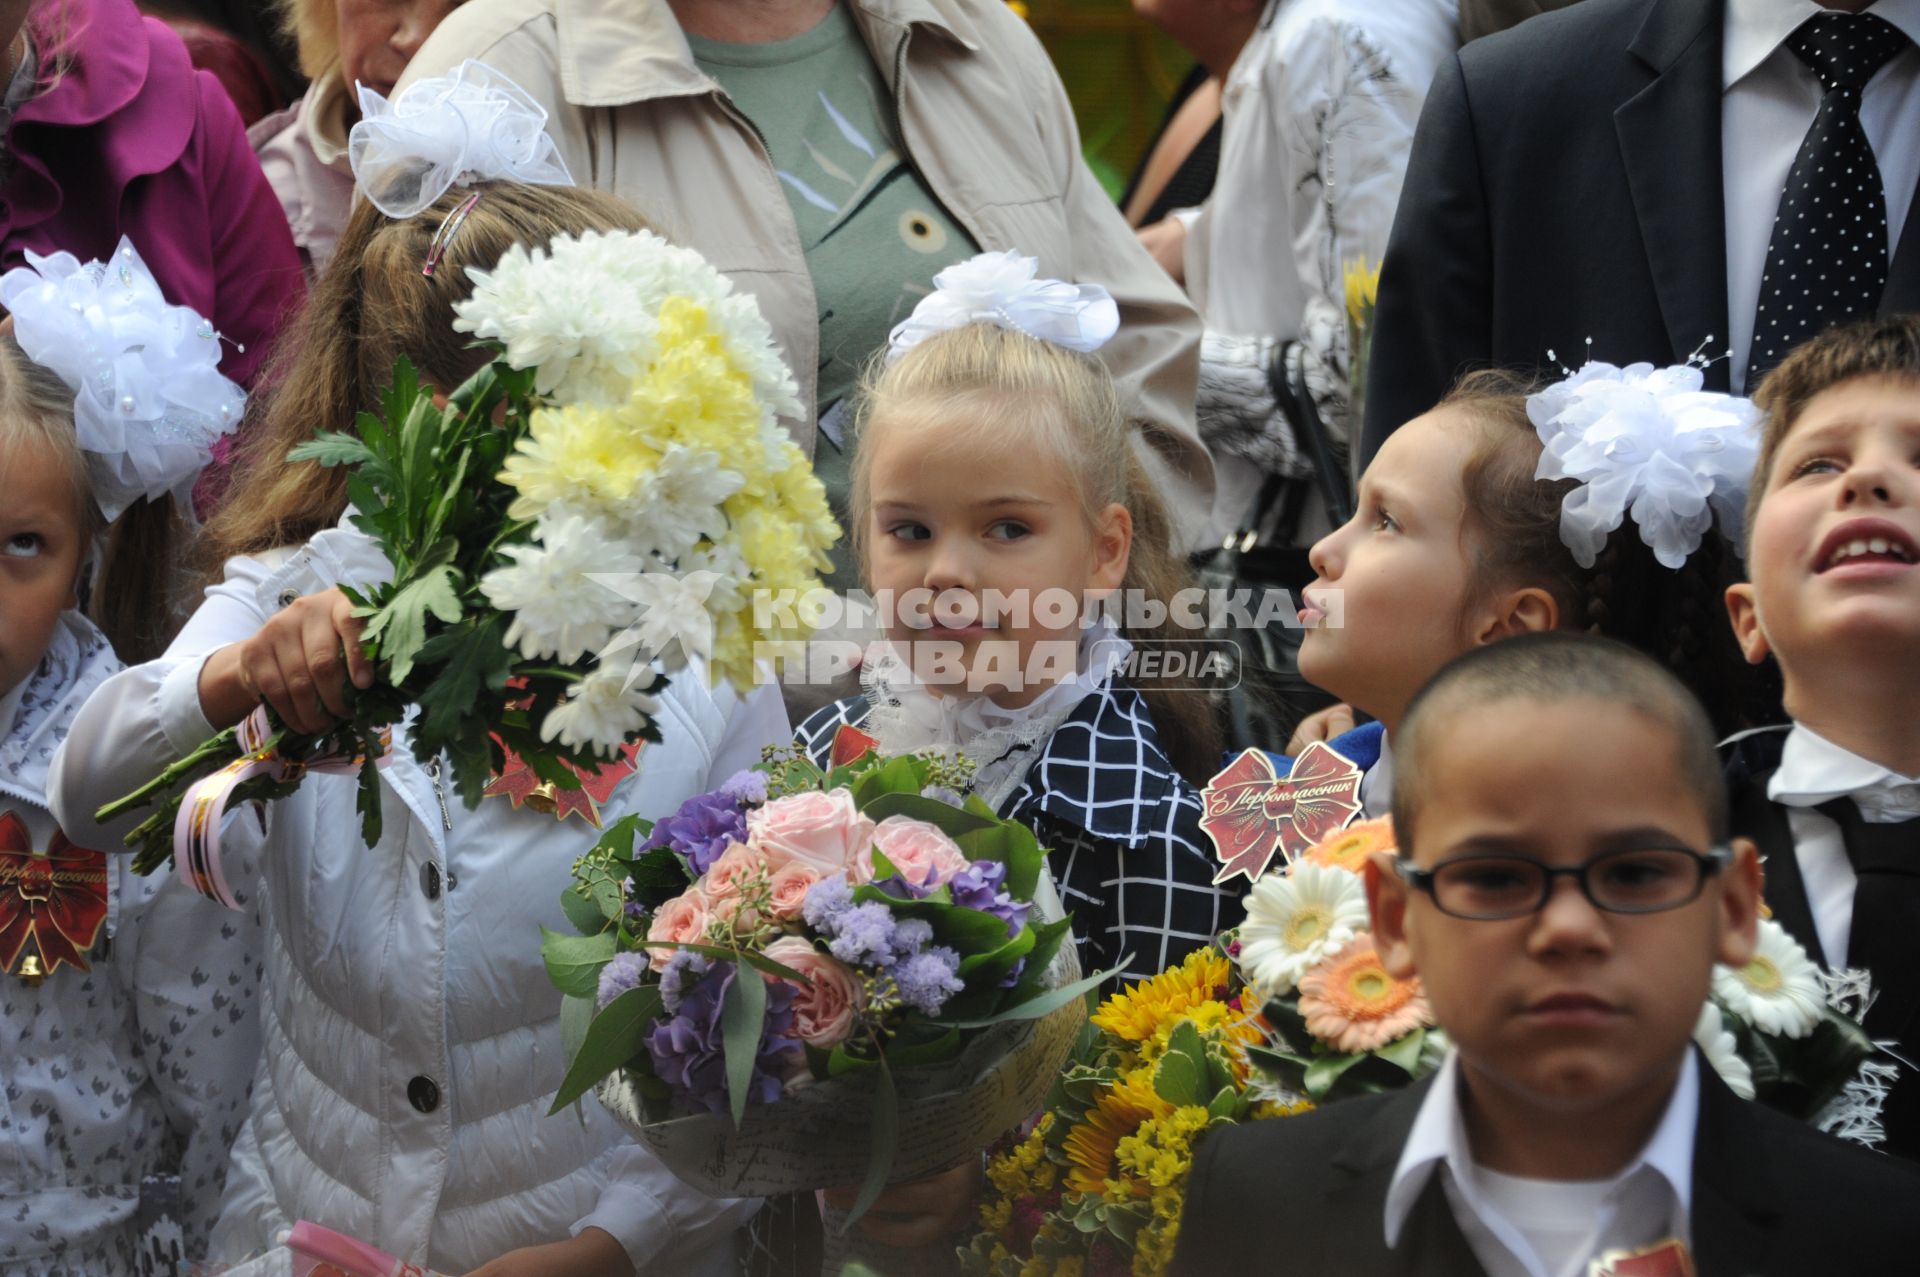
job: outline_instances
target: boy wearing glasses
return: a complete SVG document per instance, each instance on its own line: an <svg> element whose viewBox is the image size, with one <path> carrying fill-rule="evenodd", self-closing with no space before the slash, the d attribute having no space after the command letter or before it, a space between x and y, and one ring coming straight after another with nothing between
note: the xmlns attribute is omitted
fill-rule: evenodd
<svg viewBox="0 0 1920 1277"><path fill-rule="evenodd" d="M1784 735L1744 739L1732 819L1766 856L1766 900L1783 926L1829 966L1868 969L1876 995L1864 1022L1873 1037L1892 1040L1914 1065L1896 1082L1883 1111L1887 1152L1920 1160L1920 660L1920 353L1920 318L1909 314L1832 330L1795 349L1763 383L1755 399L1766 415L1747 523L1750 581L1726 593L1734 629L1750 661L1778 658L1791 727Z"/></svg>
<svg viewBox="0 0 1920 1277"><path fill-rule="evenodd" d="M1235 1272L1346 1277L1587 1277L1590 1272L1737 1277L1911 1271L1920 1250L1920 1174L1735 1097L1691 1048L1715 963L1745 964L1753 950L1761 877L1751 843L1725 845L1727 815L1712 731L1704 713L1679 681L1643 656L1611 641L1555 632L1494 643L1454 660L1415 698L1397 733L1393 804L1400 851L1368 866L1368 888L1378 951L1396 977L1418 976L1454 1048L1438 1073L1404 1092L1333 1104L1306 1116L1215 1130L1202 1145L1192 1173L1173 1271L1179 1277Z"/></svg>

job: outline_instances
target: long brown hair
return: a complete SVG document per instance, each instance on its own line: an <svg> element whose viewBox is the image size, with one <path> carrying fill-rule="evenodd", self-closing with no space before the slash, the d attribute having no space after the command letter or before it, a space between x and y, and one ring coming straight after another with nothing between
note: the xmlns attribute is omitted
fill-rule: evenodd
<svg viewBox="0 0 1920 1277"><path fill-rule="evenodd" d="M180 526L171 497L136 501L109 526L100 514L85 453L80 448L74 421L74 392L55 373L29 359L10 332L0 337L0 446L15 440L30 440L50 448L65 463L82 544L94 547L85 611L99 624L121 659L133 664L159 655L172 631L170 608Z"/></svg>
<svg viewBox="0 0 1920 1277"><path fill-rule="evenodd" d="M995 325L976 324L931 336L890 366L878 358L870 365L858 393L857 428L861 443L855 451L849 512L855 553L864 564L871 508L871 442L873 426L908 405L944 408L943 419L957 419L956 429L996 429L1019 439L1022 454L1035 451L1058 458L1076 471L1083 515L1091 527L1110 504L1124 504L1132 517L1133 541L1121 588L1123 599L1166 603L1192 584L1184 559L1175 552L1175 530L1153 480L1134 451L1132 431L1109 373L1100 361ZM1193 783L1201 786L1219 769L1220 731L1210 699L1199 692L1136 683L1171 762ZM1167 640L1193 638L1163 606L1160 624L1122 626L1131 641L1164 646ZM955 401L981 399L981 412L952 411ZM1121 613L1130 620L1137 609L1127 605Z"/></svg>
<svg viewBox="0 0 1920 1277"><path fill-rule="evenodd" d="M414 218L395 221L363 201L349 218L329 267L317 283L299 320L279 345L262 382L272 388L237 453L233 483L218 514L204 527L200 547L203 572L215 576L226 559L302 542L337 522L346 507L346 471L286 460L290 449L324 431L352 432L358 413L376 410L399 357L409 358L424 379L450 390L484 365L490 354L453 329L454 305L470 295L468 269L490 269L515 242L537 247L560 235L649 228L639 211L614 196L578 188L486 183L430 278L421 273L434 233L472 191L455 186Z"/></svg>

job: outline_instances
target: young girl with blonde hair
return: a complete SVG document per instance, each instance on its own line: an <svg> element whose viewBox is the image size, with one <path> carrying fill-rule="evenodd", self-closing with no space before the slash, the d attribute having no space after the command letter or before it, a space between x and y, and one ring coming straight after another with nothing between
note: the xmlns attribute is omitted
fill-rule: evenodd
<svg viewBox="0 0 1920 1277"><path fill-rule="evenodd" d="M595 1104L547 1117L565 1068L557 994L539 959L539 927L560 929L573 860L594 840L593 829L502 793L470 811L449 792L441 764L415 760L400 723L380 781L386 833L372 850L360 843L353 777L314 776L269 810L261 860L269 930L264 1053L215 1238L215 1258L235 1259L270 1246L281 1229L304 1217L445 1273L587 1275L726 1270L732 1232L753 1204L708 1199L680 1184ZM77 722L55 776L61 810L104 846L125 828L91 828L85 816L265 702L293 728L314 730L340 716L362 669L352 611L339 586L368 584L387 568L371 541L340 521L348 501L342 473L284 461L288 448L324 430L351 431L356 412L370 410L403 355L434 385L451 390L490 356L453 330L453 305L469 295L472 270L490 267L515 243L537 248L560 236L644 227L629 205L585 191L490 181L447 190L415 216L395 221L370 204L358 207L278 369L275 395L242 455L232 500L206 531L210 554L227 557L222 578L165 656L105 684ZM776 689L708 692L703 670L691 669L661 696L662 743L646 746L601 809L604 821L634 813L657 818L758 760L763 746L788 737Z"/></svg>

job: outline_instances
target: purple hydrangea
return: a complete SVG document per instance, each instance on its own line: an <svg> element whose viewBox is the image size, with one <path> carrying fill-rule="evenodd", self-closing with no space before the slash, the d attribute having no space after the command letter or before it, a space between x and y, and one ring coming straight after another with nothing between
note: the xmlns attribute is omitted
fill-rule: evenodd
<svg viewBox="0 0 1920 1277"><path fill-rule="evenodd" d="M667 847L684 857L695 876L704 874L731 843L747 841L746 819L739 803L724 790L690 797L670 816L655 824L644 847L649 848Z"/></svg>
<svg viewBox="0 0 1920 1277"><path fill-rule="evenodd" d="M656 1074L688 1108L722 1114L729 1111L722 1017L725 994L737 971L733 963L717 962L678 997L678 1010L668 1020L653 1027L646 1041ZM797 1043L791 1036L794 987L778 982L768 983L766 1012L747 1099L748 1104L775 1102L782 1092L782 1076ZM760 978L757 972L749 971L749 978Z"/></svg>
<svg viewBox="0 0 1920 1277"><path fill-rule="evenodd" d="M1002 919L1007 925L1009 937L1016 935L1026 923L1032 904L1015 901L1003 888L1006 872L1004 863L988 860L976 860L947 883L953 904L992 914Z"/></svg>
<svg viewBox="0 0 1920 1277"><path fill-rule="evenodd" d="M906 901L923 899L933 894L937 887L933 886L920 887L898 873L887 878L874 881L871 885L885 894L897 900Z"/></svg>
<svg viewBox="0 0 1920 1277"><path fill-rule="evenodd" d="M956 951L945 946L935 946L903 958L893 968L891 973L902 1002L907 1006L929 1016L937 1014L948 998L965 987L958 975L959 957Z"/></svg>
<svg viewBox="0 0 1920 1277"><path fill-rule="evenodd" d="M598 985L597 1005L603 1008L620 995L638 986L649 965L646 955L628 952L616 954L601 970Z"/></svg>
<svg viewBox="0 0 1920 1277"><path fill-rule="evenodd" d="M683 991L690 981L696 981L710 971L712 962L703 955L687 950L679 950L674 953L663 972L660 984L663 1004L667 1011L672 1013L679 1011Z"/></svg>
<svg viewBox="0 0 1920 1277"><path fill-rule="evenodd" d="M766 773L755 769L747 769L734 774L721 787L720 792L742 806L757 806L766 802L768 795L768 779Z"/></svg>

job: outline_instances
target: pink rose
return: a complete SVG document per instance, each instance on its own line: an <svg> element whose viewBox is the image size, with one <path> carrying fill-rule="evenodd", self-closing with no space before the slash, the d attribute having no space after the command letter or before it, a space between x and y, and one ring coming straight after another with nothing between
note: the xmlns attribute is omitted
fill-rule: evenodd
<svg viewBox="0 0 1920 1277"><path fill-rule="evenodd" d="M777 799L747 815L750 841L776 870L790 863L805 863L823 876L852 868L856 854L868 849L876 824L859 813L849 790L810 791Z"/></svg>
<svg viewBox="0 0 1920 1277"><path fill-rule="evenodd" d="M846 1040L854 1027L861 999L861 982L849 968L827 954L817 951L809 941L798 937L784 937L766 947L764 955L806 977L809 984L792 984L797 992L792 1006L794 1033L806 1044L827 1049Z"/></svg>
<svg viewBox="0 0 1920 1277"><path fill-rule="evenodd" d="M821 879L822 875L810 865L799 862L791 862L774 872L771 881L771 912L778 918L790 920L801 916L807 894L811 887Z"/></svg>
<svg viewBox="0 0 1920 1277"><path fill-rule="evenodd" d="M908 881L919 887L933 887L944 883L971 863L954 841L935 825L903 816L892 816L878 823L873 833L872 844ZM873 874L871 850L861 854L869 876Z"/></svg>
<svg viewBox="0 0 1920 1277"><path fill-rule="evenodd" d="M739 895L746 881L756 874L767 874L769 866L764 855L744 844L734 843L712 864L698 886L710 901L716 902Z"/></svg>
<svg viewBox="0 0 1920 1277"><path fill-rule="evenodd" d="M667 902L656 912L647 934L648 940L680 943L699 943L703 941L711 916L710 902L698 888L690 888L687 892ZM678 950L663 947L650 950L650 965L656 971L663 971Z"/></svg>

